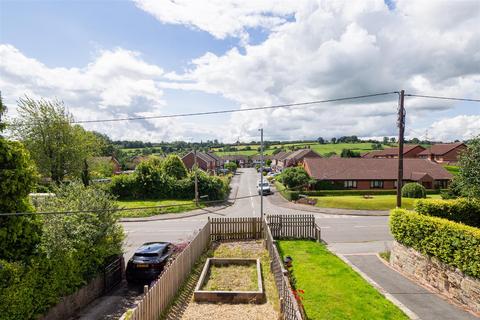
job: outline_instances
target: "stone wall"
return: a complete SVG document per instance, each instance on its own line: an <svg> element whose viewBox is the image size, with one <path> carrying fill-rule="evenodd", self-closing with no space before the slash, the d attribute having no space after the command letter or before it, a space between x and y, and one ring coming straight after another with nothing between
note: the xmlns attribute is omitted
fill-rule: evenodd
<svg viewBox="0 0 480 320"><path fill-rule="evenodd" d="M472 311L480 316L480 279L474 278L463 273L461 271L446 264L433 257L426 256L411 248L406 247L395 241L391 250L390 263L393 267L401 271L408 276L427 286L432 287L448 298Z"/></svg>

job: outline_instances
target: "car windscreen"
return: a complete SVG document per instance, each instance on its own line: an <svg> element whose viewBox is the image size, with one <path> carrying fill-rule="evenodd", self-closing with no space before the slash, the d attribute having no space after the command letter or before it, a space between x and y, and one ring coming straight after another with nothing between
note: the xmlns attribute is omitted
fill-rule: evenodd
<svg viewBox="0 0 480 320"><path fill-rule="evenodd" d="M158 257L158 253L135 253L134 256L137 257Z"/></svg>

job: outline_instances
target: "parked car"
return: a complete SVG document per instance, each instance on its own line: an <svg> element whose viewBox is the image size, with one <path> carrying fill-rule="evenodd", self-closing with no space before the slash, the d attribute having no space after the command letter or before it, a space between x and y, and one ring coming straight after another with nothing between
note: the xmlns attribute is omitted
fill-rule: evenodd
<svg viewBox="0 0 480 320"><path fill-rule="evenodd" d="M272 193L271 192L270 185L268 181L263 181L263 185L260 181L258 181L257 186L257 191L260 196L262 193L262 191L264 195Z"/></svg>
<svg viewBox="0 0 480 320"><path fill-rule="evenodd" d="M126 275L127 282L147 281L151 281L157 278L158 276L163 270L166 264L174 252L174 246L168 242L149 242L144 244L136 250L134 254L127 264Z"/></svg>

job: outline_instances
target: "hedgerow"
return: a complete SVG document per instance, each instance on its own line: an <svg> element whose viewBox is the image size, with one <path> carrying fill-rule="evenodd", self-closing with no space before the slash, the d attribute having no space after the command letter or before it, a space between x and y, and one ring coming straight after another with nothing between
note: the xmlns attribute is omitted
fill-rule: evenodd
<svg viewBox="0 0 480 320"><path fill-rule="evenodd" d="M436 200L432 199L424 200L419 200L416 202L414 207L416 212L425 215L434 216L462 223L476 227L480 227L480 200L477 199L461 198L460 199L450 200Z"/></svg>
<svg viewBox="0 0 480 320"><path fill-rule="evenodd" d="M413 182L415 183L408 183L403 186L401 190L401 193L402 197L409 198L425 198L426 196L426 191L425 187L418 183Z"/></svg>
<svg viewBox="0 0 480 320"><path fill-rule="evenodd" d="M390 216L390 229L396 241L408 247L410 247L426 255L436 257L441 261L453 267L457 268L465 273L475 277L480 278L480 229L468 226L444 219L420 214L415 212L402 209L392 209Z"/></svg>

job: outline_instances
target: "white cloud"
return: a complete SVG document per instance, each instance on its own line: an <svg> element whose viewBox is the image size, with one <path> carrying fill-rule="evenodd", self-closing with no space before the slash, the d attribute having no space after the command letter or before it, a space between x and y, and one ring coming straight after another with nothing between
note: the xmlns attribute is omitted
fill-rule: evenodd
<svg viewBox="0 0 480 320"><path fill-rule="evenodd" d="M433 123L428 130L429 136L433 136L437 139L444 141L452 141L456 139L463 140L471 139L476 136L480 135L480 115L460 115L455 117L451 118L442 119Z"/></svg>
<svg viewBox="0 0 480 320"><path fill-rule="evenodd" d="M229 36L239 37L246 41L248 38L247 28L258 28L271 29L279 26L287 22L288 15L294 13L298 2L293 0L281 1L283 0L260 0L254 1L232 0L227 1L219 0L134 0L135 4L143 10L151 14L162 23L179 24L185 25L208 32L218 39L223 39Z"/></svg>

